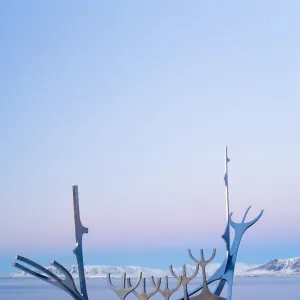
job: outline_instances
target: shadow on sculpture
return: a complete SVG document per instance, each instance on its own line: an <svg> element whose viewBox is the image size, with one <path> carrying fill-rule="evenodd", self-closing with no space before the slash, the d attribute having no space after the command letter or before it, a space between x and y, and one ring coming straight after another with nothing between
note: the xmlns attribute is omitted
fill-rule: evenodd
<svg viewBox="0 0 300 300"><path fill-rule="evenodd" d="M182 276L176 275L171 264L169 270L173 277L177 279L177 283L176 287L170 290L168 284L168 276L164 276L164 289L160 289L161 281L161 277L155 282L154 278L150 276L150 281L153 286L152 292L146 293L146 280L140 272L133 286L129 277L126 281L126 273L122 274L120 290L112 284L110 273L107 274L107 281L109 286L121 300L124 299L131 293L141 300L147 300L157 293L161 294L165 300L170 299L171 295L175 293L182 285L183 291L183 296L178 300L231 300L234 273L238 250L244 233L261 218L263 211L255 218L251 221L246 222L247 215L251 207L247 208L241 223L237 223L232 220L232 213L229 214L228 172L228 165L227 146L225 149L225 175L224 177L225 183L226 217L227 221L225 231L222 237L225 243L226 251L226 257L223 263L213 275L208 279L206 277L206 267L208 263L212 261L216 253L215 248L210 259L205 261L202 248L200 251L200 261L194 258L194 257L189 249L188 253L191 259L197 264L194 272L191 276L187 276L185 264L182 267ZM17 268L23 271L63 290L76 300L89 300L86 286L83 255L83 247L82 243L83 235L88 232L88 228L84 227L81 222L79 207L78 186L73 187L73 195L76 247L73 252L76 256L78 268L80 289L77 288L73 278L67 269L56 261L51 263L64 277L59 277L49 270L31 260L21 256L16 256L16 261L13 265ZM188 291L188 284L198 275L199 267L202 272L203 282L200 286L192 291ZM213 293L208 288L209 284L216 281L219 281ZM226 283L228 287L226 298L220 297ZM234 229L235 235L231 244L230 240L230 226ZM136 290L142 280L141 291L139 294ZM18 262L26 263L25 266Z"/></svg>

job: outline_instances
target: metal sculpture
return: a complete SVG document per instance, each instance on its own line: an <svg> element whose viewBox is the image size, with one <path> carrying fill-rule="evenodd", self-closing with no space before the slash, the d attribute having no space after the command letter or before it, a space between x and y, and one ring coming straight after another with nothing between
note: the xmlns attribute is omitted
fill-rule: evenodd
<svg viewBox="0 0 300 300"><path fill-rule="evenodd" d="M200 251L201 257L200 261L194 258L189 249L189 256L196 264L196 268L192 276L187 277L186 270L186 266L182 265L182 276L176 275L171 264L169 267L171 274L178 280L175 288L170 290L168 286L168 277L164 277L165 285L164 290L160 289L161 278L155 284L154 277L150 278L154 289L151 293L146 294L146 279L143 277L142 286L142 293L135 291L140 283L142 276L142 272L138 276L136 282L132 287L130 279L127 280L127 288L126 285L126 274L123 273L121 281L121 288L118 290L112 285L110 272L108 274L107 279L109 287L116 293L120 300L124 300L131 292L141 300L147 300L158 292L167 300L182 285L184 294L179 300L224 300L225 298L220 297L226 282L228 285L226 300L231 300L234 273L238 250L244 233L261 218L263 211L255 218L251 221L246 222L247 215L251 207L247 208L241 223L237 223L232 220L232 214L229 213L228 164L229 160L227 152L227 147L225 147L225 174L224 178L225 184L226 220L227 220L225 230L222 239L224 240L226 249L226 257L223 263L211 277L207 280L205 269L207 264L214 258L216 250L214 249L212 257L205 262L203 250ZM75 184L73 187L73 195L76 247L73 252L76 256L79 274L79 278L80 290L76 286L73 277L64 266L55 261L51 263L56 269L60 271L64 278L59 277L49 270L31 260L21 256L16 257L16 261L13 265L23 271L63 290L76 300L88 300L88 295L86 286L83 256L83 234L88 233L88 229L81 224L79 205L78 188ZM195 278L199 271L199 267L201 267L203 278L203 283L193 291L189 292L188 287L189 282ZM213 293L208 289L208 284L219 280L219 282ZM235 234L232 244L230 236L230 227L234 228ZM19 263L22 262L33 268L33 270ZM194 295L200 291L200 295Z"/></svg>
<svg viewBox="0 0 300 300"><path fill-rule="evenodd" d="M61 265L55 261L51 263L54 267L60 271L65 277L64 280L60 278L47 269L36 263L31 260L21 256L16 256L16 260L23 262L32 267L38 270L38 272L28 268L16 262L12 265L22 270L31 275L36 277L57 287L60 288L72 296L75 300L88 300L85 278L83 256L82 238L84 233L88 233L88 228L84 227L81 222L80 216L79 205L78 188L75 184L73 187L73 199L74 213L75 229L76 241L77 245L73 252L76 256L78 265L80 286L80 293L77 288L71 274Z"/></svg>
<svg viewBox="0 0 300 300"><path fill-rule="evenodd" d="M190 300L224 300L226 299L212 294L208 287L208 285L206 275L206 265L211 262L214 258L216 253L216 249L214 247L213 252L213 253L210 259L206 260L204 258L203 249L200 250L200 252L201 260L199 261L195 259L192 255L190 249L189 251L189 255L193 261L200 265L202 271L203 283L203 288L200 294L200 295L195 296L193 297L189 297Z"/></svg>
<svg viewBox="0 0 300 300"><path fill-rule="evenodd" d="M184 295L184 300L188 300L188 291L187 287L190 281L196 277L199 271L199 264L197 264L194 272L191 276L187 276L186 271L186 265L183 265L182 268L182 283ZM173 277L177 278L179 281L180 276L176 275L173 269L172 264L171 266L170 264L169 269Z"/></svg>
<svg viewBox="0 0 300 300"><path fill-rule="evenodd" d="M74 185L73 188L73 198L74 216L75 226L76 248L72 251L75 255L77 260L79 276L80 284L80 289L84 299L88 299L88 296L86 286L84 269L83 254L83 250L82 241L83 235L88 233L88 228L84 227L81 222L80 215L79 207L79 203L78 186Z"/></svg>
<svg viewBox="0 0 300 300"><path fill-rule="evenodd" d="M134 286L130 286L127 288L125 287L126 277L126 273L124 273L122 274L121 283L121 287L119 290L115 288L111 281L111 276L109 272L107 276L107 281L110 288L116 293L120 300L124 300L130 293L134 291L137 286L138 286L140 282L142 277L142 273L140 272L138 277Z"/></svg>
<svg viewBox="0 0 300 300"><path fill-rule="evenodd" d="M146 290L146 278L143 278L142 281L142 286L141 293L136 292L138 291L133 290L132 293L134 295L140 300L147 300L151 298L154 294L156 294L159 289L161 282L161 278L158 279L156 283L155 284L154 278L152 275L150 278L151 280L154 284L154 289L151 293L147 293ZM127 278L127 283L128 287L132 287L130 278Z"/></svg>
<svg viewBox="0 0 300 300"><path fill-rule="evenodd" d="M164 298L165 300L169 300L172 294L177 291L180 287L182 282L182 276L179 276L176 287L170 290L169 288L168 277L169 276L165 276L164 279L164 289L158 289L158 291L157 292L161 294ZM151 282L154 287L156 287L155 281L154 280L152 276L151 278Z"/></svg>
<svg viewBox="0 0 300 300"><path fill-rule="evenodd" d="M55 267L62 272L65 277L64 279L60 278L51 272L47 269L32 261L26 258L21 256L17 256L16 259L27 264L32 267L44 274L41 274L26 267L16 262L13 265L31 275L36 277L65 291L76 300L85 300L82 294L80 294L76 287L74 280L71 275L63 266L58 263L54 261L51 264Z"/></svg>
<svg viewBox="0 0 300 300"><path fill-rule="evenodd" d="M228 176L228 163L230 160L228 157L227 145L225 148L225 175L224 177L225 185L226 216L227 222L224 234L221 236L225 243L226 249L226 257L223 263L213 275L207 280L207 284L220 280L217 286L213 295L220 296L227 281L228 287L226 300L232 300L232 290L234 273L236 261L237 256L240 243L244 233L249 228L253 225L260 219L263 214L264 210L261 210L258 216L251 221L245 222L246 218L251 206L247 209L245 213L241 223L236 223L232 221L232 213L229 214L229 199ZM188 293L189 297L195 294L203 289L203 283L200 286L191 292ZM234 239L231 245L230 242L230 226L234 229L235 233ZM186 300L182 296L179 300Z"/></svg>

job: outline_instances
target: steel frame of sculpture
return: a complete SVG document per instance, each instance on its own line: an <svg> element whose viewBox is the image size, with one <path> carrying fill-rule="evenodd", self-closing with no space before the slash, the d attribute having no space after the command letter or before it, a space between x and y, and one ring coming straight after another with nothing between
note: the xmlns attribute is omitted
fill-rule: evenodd
<svg viewBox="0 0 300 300"><path fill-rule="evenodd" d="M212 261L216 253L216 249L213 249L213 253L210 259L205 261L202 248L200 251L200 261L194 258L190 250L188 250L189 257L196 263L195 271L191 276L187 277L185 264L182 267L182 276L176 275L171 264L169 267L170 272L177 281L176 287L170 290L168 286L168 276L165 276L164 281L165 285L164 290L160 289L161 281L160 277L156 283L152 276L150 280L154 288L151 293L146 293L146 279L142 277L142 273L139 274L133 286L129 277L126 281L126 273L122 273L121 286L119 290L112 284L110 272L107 276L108 285L116 294L120 300L124 300L132 292L139 300L147 300L157 293L160 293L166 300L170 299L170 296L182 286L184 295L177 300L231 300L234 272L239 246L244 233L261 218L263 211L255 218L251 221L245 222L246 218L251 206L246 211L241 223L237 223L232 220L232 213L229 213L228 165L229 160L226 145L225 150L225 174L224 178L225 184L226 216L226 227L223 235L221 236L225 243L226 251L226 257L223 263L213 275L207 280L205 268L207 264ZM65 278L61 278L42 266L31 260L21 256L16 256L16 261L12 265L25 272L57 287L68 293L73 299L80 300L89 300L86 286L83 255L83 234L88 233L88 229L82 225L80 217L79 204L78 188L75 184L73 187L73 198L75 229L76 246L73 252L76 257L78 267L80 290L78 290L72 276L65 267L55 261L50 263L63 274ZM189 293L187 284L197 276L200 267L202 271L203 282L199 287ZM219 282L213 293L209 290L208 285L215 281ZM235 235L231 245L230 241L230 226L234 229ZM220 297L226 283L228 287L226 298ZM142 279L142 289L140 294L135 290L139 285ZM33 270L19 263L22 262L33 268ZM194 295L199 292L200 294Z"/></svg>
<svg viewBox="0 0 300 300"><path fill-rule="evenodd" d="M75 254L77 261L79 274L80 288L79 292L77 288L73 278L71 274L61 265L55 261L51 262L52 265L62 273L66 277L63 279L59 277L47 269L31 260L24 257L18 255L15 259L28 265L36 269L36 271L29 268L18 263L17 261L12 264L19 269L24 271L27 273L53 285L65 291L76 300L88 300L87 288L86 287L84 267L83 256L83 252L82 239L84 233L88 233L88 229L82 225L80 217L79 204L78 188L75 184L73 187L73 195L74 217L75 226L76 246L73 252Z"/></svg>
<svg viewBox="0 0 300 300"><path fill-rule="evenodd" d="M182 283L184 296L183 296L185 300L187 300L189 295L188 294L188 286L189 282L193 280L197 275L199 271L199 265L197 262L196 267L194 272L191 276L187 276L186 271L186 267L184 264L182 267L182 280L181 278ZM170 265L169 268L170 272L175 279L180 280L180 276L176 275L173 269L172 265Z"/></svg>
<svg viewBox="0 0 300 300"><path fill-rule="evenodd" d="M232 217L233 213L229 213L229 194L228 171L228 162L229 162L227 146L225 146L225 173L224 177L225 187L226 215L227 222L225 230L223 235L221 236L225 243L226 249L226 257L224 261L218 270L208 279L207 284L220 280L213 294L220 297L226 283L227 282L228 287L226 300L232 300L232 290L235 267L239 246L241 242L243 236L247 229L254 225L261 217L264 211L262 209L258 216L251 221L245 222L246 218L251 206L247 209L244 215L241 223L237 223L232 221ZM195 294L203 289L203 284L191 292L188 293L189 297ZM234 229L235 233L234 238L232 244L230 242L230 226ZM178 300L185 300L183 297Z"/></svg>
<svg viewBox="0 0 300 300"><path fill-rule="evenodd" d="M158 292L161 282L161 278L158 278L156 284L153 276L150 277L150 278L153 283L154 287L153 291L149 293L146 292L146 278L142 278L142 282L141 293L139 293L136 291L135 290L136 286L132 292L132 294L136 296L139 300L147 300L151 298L154 294ZM132 288L132 286L130 278L127 278L127 286L130 288Z"/></svg>
<svg viewBox="0 0 300 300"><path fill-rule="evenodd" d="M216 253L216 249L214 247L213 251L212 256L207 260L204 259L204 256L203 249L200 250L200 255L201 257L200 261L196 260L192 255L190 250L189 249L189 254L193 261L200 265L202 271L203 283L203 288L200 294L200 295L189 297L190 300L224 300L226 299L212 294L208 287L208 285L206 277L206 271L205 271L207 264L211 262L214 258Z"/></svg>
<svg viewBox="0 0 300 300"><path fill-rule="evenodd" d="M180 287L182 282L182 276L179 276L179 278L175 287L176 288L171 289L171 290L169 289L168 276L165 276L164 279L164 289L158 289L158 291L157 292L161 294L164 298L165 300L169 300L172 294L177 291ZM154 287L156 287L155 281L154 280L152 276L151 278L152 282L151 282Z"/></svg>
<svg viewBox="0 0 300 300"><path fill-rule="evenodd" d="M136 282L134 286L131 286L131 285L126 288L126 273L124 273L122 274L121 283L121 287L119 290L116 288L114 286L111 281L111 277L110 273L108 273L107 280L109 287L116 293L120 300L124 300L127 296L137 288L142 278L142 272L140 272L137 278Z"/></svg>

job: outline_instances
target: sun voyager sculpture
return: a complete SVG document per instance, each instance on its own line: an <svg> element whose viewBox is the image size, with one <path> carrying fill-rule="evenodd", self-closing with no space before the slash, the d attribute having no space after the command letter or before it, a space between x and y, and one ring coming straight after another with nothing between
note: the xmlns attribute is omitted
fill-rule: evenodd
<svg viewBox="0 0 300 300"><path fill-rule="evenodd" d="M177 275L173 269L172 265L169 266L170 274L176 279L177 285L172 289L169 288L169 276L163 278L164 284L161 283L162 277L155 280L152 276L148 279L153 288L149 293L146 289L146 278L143 278L143 274L140 272L134 282L131 282L131 278L126 278L126 273L122 273L120 287L115 287L112 282L110 273L107 274L107 282L109 287L116 295L119 299L123 300L130 294L132 294L141 300L146 300L157 294L161 294L162 299L169 299L181 286L183 291L183 296L177 300L231 300L235 267L239 246L246 230L256 223L262 217L263 209L254 220L246 222L247 215L251 207L247 209L240 224L232 220L232 213L229 213L228 171L228 162L230 161L227 154L227 147L225 147L225 174L224 178L225 184L226 215L227 219L226 227L223 235L221 236L225 243L226 249L226 256L222 264L211 277L207 278L206 271L206 267L214 258L217 250L213 248L213 253L209 259L205 261L203 250L200 250L200 259L196 259L188 249L189 256L196 264L194 273L187 277L186 266L182 265L182 275ZM46 268L27 258L18 255L13 265L17 268L66 292L74 299L79 300L89 300L86 284L83 255L83 235L88 233L88 229L82 225L80 217L79 204L78 188L75 184L73 187L73 199L76 243L76 247L73 251L76 257L77 261L79 277L79 289L76 285L74 279L68 270L62 265L55 261L51 262L52 266L59 270L63 277L58 276ZM202 284L192 291L188 289L188 285L197 275L200 269L202 273ZM226 298L220 296L227 282L227 294ZM213 292L209 288L209 283L218 282ZM230 235L230 228L231 226L235 233L232 243Z"/></svg>

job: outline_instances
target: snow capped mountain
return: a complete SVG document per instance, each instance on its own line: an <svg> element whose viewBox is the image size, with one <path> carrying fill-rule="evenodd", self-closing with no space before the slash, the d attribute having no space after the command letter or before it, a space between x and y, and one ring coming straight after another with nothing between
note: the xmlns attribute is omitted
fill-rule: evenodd
<svg viewBox="0 0 300 300"><path fill-rule="evenodd" d="M109 266L102 266L96 265L94 266L85 266L85 271L86 277L92 278L93 277L106 277L109 272L112 277L121 277L122 273L126 273L126 277L136 277L141 272L143 273L143 277L148 277L152 276L156 277L171 276L170 270L153 269L144 267L136 266L123 266L119 267ZM78 277L78 267L75 265L63 265L70 273L74 277ZM191 276L195 271L195 266L186 265L186 275ZM53 273L58 276L64 276L59 270L52 266L46 267L46 268ZM12 276L17 277L26 277L30 275L23 271L19 271ZM182 268L181 267L177 268L173 268L176 275L182 275ZM212 273L220 265L216 264L207 272ZM200 272L198 275L200 276Z"/></svg>
<svg viewBox="0 0 300 300"><path fill-rule="evenodd" d="M255 267L250 268L247 272L252 274L255 275L279 275L277 276L283 275L281 276L288 275L300 275L300 257L294 257L296 258L282 259L274 259L263 264Z"/></svg>
<svg viewBox="0 0 300 300"><path fill-rule="evenodd" d="M206 271L208 276L212 275L218 268L221 265L217 263L212 263L207 266ZM186 265L186 272L187 276L191 276L194 274L196 267L195 265ZM176 275L182 275L183 272L182 267L176 267L178 268L173 268L173 272L174 271ZM198 271L197 277L202 277L201 268L199 268L199 273ZM169 271L166 271L167 274L165 275L172 276Z"/></svg>
<svg viewBox="0 0 300 300"><path fill-rule="evenodd" d="M143 273L143 277L148 277L153 276L155 277L172 276L169 270L155 269L137 266L125 266L117 267L111 266L91 265L89 266L85 266L85 273L87 278L95 278L97 277L102 278L106 277L109 272L112 277L121 277L122 273L126 272L126 277L135 277L141 272ZM212 263L207 266L207 275L209 276L213 274L218 268L221 265L217 263ZM70 272L73 277L78 277L78 267L75 265L64 265L65 268ZM237 273L246 271L244 270L250 268L249 265L241 263L237 263L236 270ZM195 271L195 265L186 265L186 272L187 276L193 275ZM58 276L64 276L59 270L52 266L50 266L45 268L49 270L53 273ZM13 274L14 277L31 277L27 273L23 271L18 272ZM182 267L174 267L173 269L176 275L182 275ZM199 270L198 277L202 276L201 270Z"/></svg>
<svg viewBox="0 0 300 300"><path fill-rule="evenodd" d="M121 277L125 271L127 277L136 277L141 271L144 277L148 277L152 276L157 277L161 277L167 275L165 271L157 269L154 269L136 266L127 266L121 267L107 266L92 265L88 266L85 266L85 271L86 277L92 278L95 277L106 277L109 272L112 277ZM64 265L65 268L70 272L73 277L78 277L78 269L77 265ZM45 267L53 273L58 276L64 276L61 272L53 266ZM25 271L19 271L12 276L17 277L25 277L30 276Z"/></svg>
<svg viewBox="0 0 300 300"><path fill-rule="evenodd" d="M245 263L236 263L235 276L277 276L300 275L300 256L295 258L285 259L274 259L261 265L249 265ZM156 269L138 266L111 266L91 265L89 266L85 266L85 273L87 278L105 278L109 272L112 277L121 277L124 272L126 273L127 277L136 277L141 272L143 273L143 277L148 277L153 276L155 277L172 276L169 270ZM217 270L220 264L216 263L212 263L207 266L207 275L210 276ZM63 265L70 272L73 277L78 277L78 267L75 265ZM187 276L191 276L195 271L195 265L186 265L186 270ZM46 268L58 276L64 276L59 270L52 266ZM30 276L25 271L20 271L12 275L15 277L26 277ZM182 267L174 267L175 274L182 275ZM199 270L198 277L202 276L201 270Z"/></svg>

